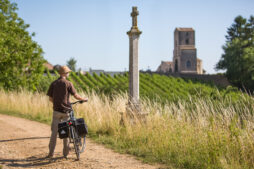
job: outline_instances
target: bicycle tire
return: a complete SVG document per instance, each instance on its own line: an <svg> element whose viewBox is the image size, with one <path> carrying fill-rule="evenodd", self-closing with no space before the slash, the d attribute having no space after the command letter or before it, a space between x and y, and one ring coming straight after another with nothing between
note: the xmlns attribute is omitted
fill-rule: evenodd
<svg viewBox="0 0 254 169"><path fill-rule="evenodd" d="M83 137L78 136L79 150L80 153L83 153L86 147L86 137L85 136Z"/></svg>
<svg viewBox="0 0 254 169"><path fill-rule="evenodd" d="M80 139L75 128L75 127L72 126L71 128L73 132L73 142L76 155L78 161L80 158L80 148L79 150L80 144Z"/></svg>
<svg viewBox="0 0 254 169"><path fill-rule="evenodd" d="M81 145L81 148L80 153L84 152L86 145L86 137L84 136L84 137L79 139L81 139L81 143L80 141Z"/></svg>

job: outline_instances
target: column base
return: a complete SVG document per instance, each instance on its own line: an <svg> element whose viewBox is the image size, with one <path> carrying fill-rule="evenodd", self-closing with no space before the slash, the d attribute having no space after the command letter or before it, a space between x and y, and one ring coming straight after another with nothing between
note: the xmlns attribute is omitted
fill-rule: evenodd
<svg viewBox="0 0 254 169"><path fill-rule="evenodd" d="M121 113L121 117L120 124L125 126L128 125L132 125L145 124L146 122L146 118L148 114L149 113L142 112L141 107L142 106L138 103L134 104L129 102L126 107L126 111Z"/></svg>

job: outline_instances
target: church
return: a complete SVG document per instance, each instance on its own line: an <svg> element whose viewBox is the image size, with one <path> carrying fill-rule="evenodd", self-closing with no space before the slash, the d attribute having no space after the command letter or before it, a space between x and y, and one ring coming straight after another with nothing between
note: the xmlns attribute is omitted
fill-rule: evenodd
<svg viewBox="0 0 254 169"><path fill-rule="evenodd" d="M174 43L173 60L172 62L168 61L162 61L160 65L157 69L157 72L164 73L168 73L197 74L203 74L204 72L203 68L202 67L202 60L198 59L197 56L197 50L195 47L195 33L194 29L190 28L176 28L174 32Z"/></svg>

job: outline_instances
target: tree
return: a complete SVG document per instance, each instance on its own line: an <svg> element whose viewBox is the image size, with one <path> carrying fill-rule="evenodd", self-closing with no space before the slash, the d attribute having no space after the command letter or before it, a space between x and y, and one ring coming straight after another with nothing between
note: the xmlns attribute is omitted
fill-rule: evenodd
<svg viewBox="0 0 254 169"><path fill-rule="evenodd" d="M71 59L67 61L67 65L71 70L75 72L76 70L76 65L77 61L73 58L69 58Z"/></svg>
<svg viewBox="0 0 254 169"><path fill-rule="evenodd" d="M244 88L249 90L254 91L254 18L252 15L248 20L240 16L235 18L234 23L228 29L226 37L226 43L223 47L224 53L219 61L216 65L216 70L226 70L226 75L230 82L241 88Z"/></svg>
<svg viewBox="0 0 254 169"><path fill-rule="evenodd" d="M39 80L42 74L44 69L43 64L45 62L42 56L43 51L41 47L37 43L32 40L33 33L30 35L27 29L29 25L24 23L24 21L20 18L16 12L17 8L17 3L10 3L9 0L0 0L0 87L10 90L24 88L35 90Z"/></svg>

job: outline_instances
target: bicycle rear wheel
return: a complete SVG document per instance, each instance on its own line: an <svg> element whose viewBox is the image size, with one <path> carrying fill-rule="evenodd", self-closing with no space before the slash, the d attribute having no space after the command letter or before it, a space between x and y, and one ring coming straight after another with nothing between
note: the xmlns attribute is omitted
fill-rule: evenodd
<svg viewBox="0 0 254 169"><path fill-rule="evenodd" d="M78 161L80 158L80 141L81 141L79 136L78 135L77 131L76 131L75 127L71 127L71 128L73 135L73 142L76 155Z"/></svg>
<svg viewBox="0 0 254 169"><path fill-rule="evenodd" d="M85 149L86 145L86 137L85 136L83 137L78 136L77 139L78 137L77 142L78 145L79 143L79 153L83 153Z"/></svg>
<svg viewBox="0 0 254 169"><path fill-rule="evenodd" d="M80 148L80 153L84 152L86 146L85 142L86 144L86 137L85 136L82 138L80 138L80 144L81 150Z"/></svg>

